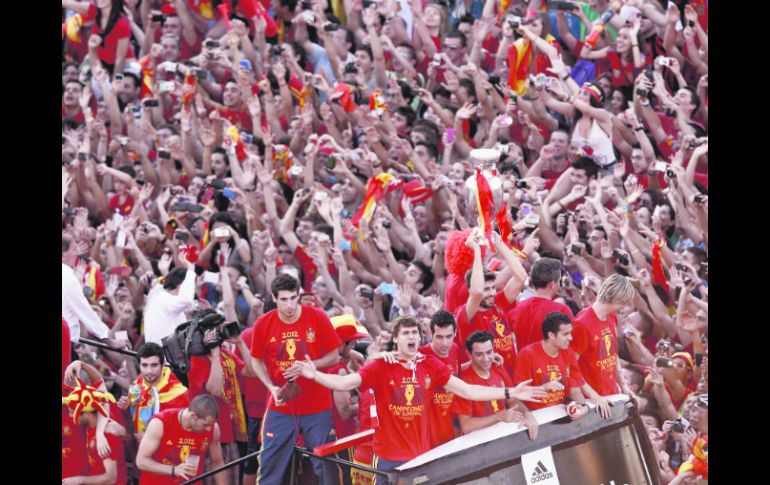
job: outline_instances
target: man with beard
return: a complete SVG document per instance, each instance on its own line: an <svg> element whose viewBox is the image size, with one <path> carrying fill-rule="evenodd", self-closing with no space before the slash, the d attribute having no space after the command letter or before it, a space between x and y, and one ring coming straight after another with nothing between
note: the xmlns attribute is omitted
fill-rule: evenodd
<svg viewBox="0 0 770 485"><path fill-rule="evenodd" d="M475 228L464 243L474 251L473 267L466 275L466 284L469 290L469 297L467 303L458 307L455 313L458 329L456 341L465 342L470 334L476 331L488 331L494 335L494 350L503 357L503 364L509 375L513 374L517 348L516 337L504 314L515 307L517 298L523 286L526 274L518 259L504 243L497 233L493 233L495 248L507 261L518 265L502 291L496 291L496 274L483 268L480 245L485 244L484 237L479 228ZM464 361L469 359L466 351L464 352Z"/></svg>
<svg viewBox="0 0 770 485"><path fill-rule="evenodd" d="M374 456L373 463L378 470L387 472L431 449L429 426L430 409L426 407L434 389L440 386L460 397L476 401L486 401L515 398L523 400L536 401L546 393L540 388L527 386L526 382L514 388L496 388L468 384L451 374L451 370L433 356L425 356L417 350L420 340L419 323L413 316L401 316L394 321L393 338L397 351L394 364L381 359L371 360L357 372L344 376L327 374L317 371L316 366L309 356L295 362L285 375L290 377L299 375L325 387L339 391L351 390L359 387L361 391L374 389L379 425L375 430L373 441Z"/></svg>
<svg viewBox="0 0 770 485"><path fill-rule="evenodd" d="M157 412L172 408L180 408L187 407L190 403L190 396L186 387L180 383L169 367L164 366L164 356L162 347L155 343L147 342L138 350L137 355L141 374L130 387L128 395L121 397L117 404L123 410L129 409L135 428L135 439L140 442L152 416Z"/></svg>

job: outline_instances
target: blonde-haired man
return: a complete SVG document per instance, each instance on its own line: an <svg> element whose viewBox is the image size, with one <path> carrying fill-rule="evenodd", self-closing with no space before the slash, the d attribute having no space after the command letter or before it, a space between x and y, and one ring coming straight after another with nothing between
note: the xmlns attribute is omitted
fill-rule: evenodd
<svg viewBox="0 0 770 485"><path fill-rule="evenodd" d="M579 368L585 380L602 397L620 392L619 386L624 387L619 381L621 375L618 358L617 319L616 313L634 299L635 290L629 279L619 274L614 274L604 281L593 304L579 313L574 320L571 347L579 355Z"/></svg>

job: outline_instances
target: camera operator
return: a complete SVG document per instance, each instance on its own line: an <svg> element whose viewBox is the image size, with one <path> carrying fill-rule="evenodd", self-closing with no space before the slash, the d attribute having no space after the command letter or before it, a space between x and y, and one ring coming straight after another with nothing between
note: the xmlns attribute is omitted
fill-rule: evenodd
<svg viewBox="0 0 770 485"><path fill-rule="evenodd" d="M243 403L243 393L238 377L257 377L252 367L249 350L240 335L240 329L237 327L232 289L228 282L222 282L225 320L232 322L217 325L204 331L203 341L210 354L206 356L191 356L188 376L191 395L210 394L215 397L220 409L218 421L221 432L221 439L224 462L228 463L246 454L247 444L247 434L246 415ZM228 483L239 483L239 468L233 467L227 470ZM237 348L237 355L226 348L225 342ZM193 316L199 318L214 311L205 310ZM220 278L227 278L226 272L220 272ZM211 469L208 459L206 471Z"/></svg>

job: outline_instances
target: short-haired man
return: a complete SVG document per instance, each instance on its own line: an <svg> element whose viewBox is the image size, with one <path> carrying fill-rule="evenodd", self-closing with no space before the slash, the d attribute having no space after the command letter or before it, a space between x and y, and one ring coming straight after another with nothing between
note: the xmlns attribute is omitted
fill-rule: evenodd
<svg viewBox="0 0 770 485"><path fill-rule="evenodd" d="M335 390L374 389L379 425L373 438L374 465L378 470L386 472L431 449L429 435L428 405L432 391L437 386L443 386L446 390L466 399L486 401L515 398L523 400L536 400L545 395L544 390L522 384L514 388L494 388L467 384L451 374L450 369L433 356L425 356L418 352L420 337L419 322L411 316L401 316L394 321L393 336L397 351L397 363L391 364L381 359L371 360L357 372L342 377L318 372L315 363L308 357L303 361L296 361L293 367L286 373L290 376L299 375Z"/></svg>
<svg viewBox="0 0 770 485"><path fill-rule="evenodd" d="M322 310L309 306L299 305L299 282L291 275L283 274L275 278L271 285L272 296L278 308L259 317L254 325L251 353L255 371L270 393L267 412L264 417L261 437L263 446L259 456L258 484L263 485L280 484L289 462L298 431L303 433L305 444L311 448L334 440L331 414L332 398L327 389L300 377L299 372L289 373L285 372L299 359L305 357L315 359L314 367L325 369L337 363L340 357L339 350L342 344L328 317ZM316 475L320 477L322 485L336 483L336 465L313 459L313 465Z"/></svg>
<svg viewBox="0 0 770 485"><path fill-rule="evenodd" d="M146 342L152 342L160 345L162 339L172 334L178 325L186 321L185 312L193 307L195 295L195 265L187 260L185 254L179 253L178 260L180 265L171 270L166 277L162 285L157 285L151 289L147 297L144 316L144 334Z"/></svg>
<svg viewBox="0 0 770 485"><path fill-rule="evenodd" d="M209 453L213 468L218 468L224 465L220 444L220 431L217 422L219 415L219 406L212 396L204 394L194 397L189 406L183 409L172 408L158 413L153 416L138 449L136 460L137 467L143 471L140 480L140 485L168 485L181 483L203 473L206 452ZM227 485L225 471L214 475L215 484L220 485Z"/></svg>
<svg viewBox="0 0 770 485"><path fill-rule="evenodd" d="M508 321L512 323L514 332L520 349L542 340L542 334L541 329L543 320L550 312L561 312L573 319L573 313L568 306L554 301L559 292L562 270L561 261L552 258L542 257L535 262L530 272L530 283L536 293L531 297L519 302L513 310L506 315Z"/></svg>
<svg viewBox="0 0 770 485"><path fill-rule="evenodd" d="M579 313L573 321L573 339L570 346L579 356L579 367L582 375L588 384L602 396L615 394L627 386L619 380L621 375L618 354L617 323L617 312L633 301L635 290L628 278L618 274L613 274L604 281L593 304Z"/></svg>
<svg viewBox="0 0 770 485"><path fill-rule="evenodd" d="M557 181L546 200L549 205L550 213L554 216L565 209L569 210L573 210L585 200L590 182L597 179L599 171L599 166L590 158L584 156L576 159L572 164L571 168L564 172Z"/></svg>
<svg viewBox="0 0 770 485"><path fill-rule="evenodd" d="M518 356L513 382L531 381L539 384L548 391L548 396L539 403L527 403L528 408L535 410L563 403L568 397L580 404L584 404L586 395L598 406L602 415L608 418L610 414L608 401L596 393L585 381L580 372L575 353L569 346L572 339L573 326L570 317L561 312L550 312L543 320L541 326L543 339L522 349ZM585 407L575 418L583 416L587 411Z"/></svg>
<svg viewBox="0 0 770 485"><path fill-rule="evenodd" d="M526 277L526 273L518 259L504 243L497 232L492 237L495 248L512 270L512 275L502 291L496 291L496 274L483 268L480 245L483 244L483 236L476 227L466 240L466 245L474 251L473 269L466 276L466 284L469 290L469 298L466 304L460 306L455 312L458 329L458 338L463 343L473 331L488 331L494 335L494 350L503 357L503 364L510 376L513 373L517 348L517 339L504 314L513 309ZM468 360L464 354L462 360Z"/></svg>
<svg viewBox="0 0 770 485"><path fill-rule="evenodd" d="M180 408L188 406L190 402L190 395L188 390L177 378L169 367L164 366L165 360L162 347L152 342L146 342L136 354L139 361L140 375L129 388L129 394L120 398L117 404L123 410L129 409L135 429L135 437L137 441L141 441L147 426L155 412L173 408Z"/></svg>
<svg viewBox="0 0 770 485"><path fill-rule="evenodd" d="M460 376L460 349L454 341L456 332L456 320L450 312L443 310L439 310L431 316L430 324L431 336L431 342L419 348L419 352L425 355L432 355L445 364L450 368L452 375ZM431 447L436 447L454 438L455 434L453 422L453 416L451 411L454 394L445 390L442 385L433 389L433 400L434 412L429 414L431 434L430 433Z"/></svg>
<svg viewBox="0 0 770 485"><path fill-rule="evenodd" d="M475 402L456 396L452 410L457 415L461 430L464 434L488 427L499 422L519 422L527 428L531 439L536 439L538 430L538 424L535 418L522 403L515 399L503 399L486 402ZM470 365L460 374L460 379L467 383L491 387L513 387L511 378L503 367L493 365L493 336L490 332L474 331L466 341L466 347L471 356Z"/></svg>

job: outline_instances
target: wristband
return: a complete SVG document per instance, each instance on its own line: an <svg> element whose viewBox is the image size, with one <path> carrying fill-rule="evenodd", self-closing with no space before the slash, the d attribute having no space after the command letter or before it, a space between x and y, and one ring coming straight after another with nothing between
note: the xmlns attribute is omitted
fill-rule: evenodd
<svg viewBox="0 0 770 485"><path fill-rule="evenodd" d="M507 399L511 399L510 393L509 392L509 388L505 387L504 389L505 393L505 398Z"/></svg>
<svg viewBox="0 0 770 485"><path fill-rule="evenodd" d="M640 127L634 129L634 131L643 131L644 129L644 128L640 126Z"/></svg>

